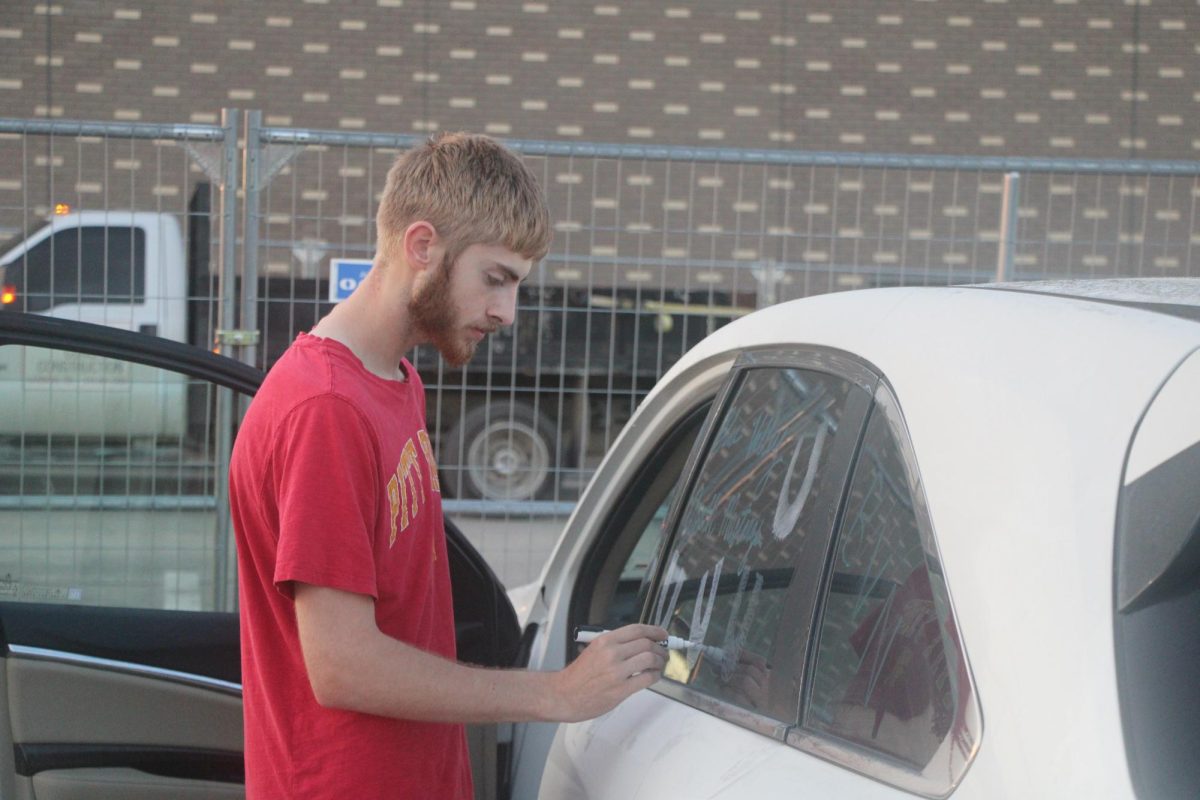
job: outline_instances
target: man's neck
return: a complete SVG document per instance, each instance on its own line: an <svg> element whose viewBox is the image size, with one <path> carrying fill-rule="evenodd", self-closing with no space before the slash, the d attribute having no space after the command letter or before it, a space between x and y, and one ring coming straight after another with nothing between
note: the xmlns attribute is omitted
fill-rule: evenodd
<svg viewBox="0 0 1200 800"><path fill-rule="evenodd" d="M368 371L387 380L405 380L406 376L400 365L404 354L421 342L411 324L407 310L407 291L395 291L406 287L389 287L382 271L373 268L363 283L349 298L338 305L310 331L311 335L335 340L350 349Z"/></svg>

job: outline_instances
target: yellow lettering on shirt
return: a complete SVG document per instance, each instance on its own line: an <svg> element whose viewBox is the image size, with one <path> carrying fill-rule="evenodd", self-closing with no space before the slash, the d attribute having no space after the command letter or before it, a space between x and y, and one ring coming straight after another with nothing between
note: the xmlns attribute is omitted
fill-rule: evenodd
<svg viewBox="0 0 1200 800"><path fill-rule="evenodd" d="M407 529L410 519L408 511L411 504L411 518L415 519L420 510L420 490L422 482L420 471L417 467L417 451L411 438L406 443L401 455L400 463L397 470L397 474L400 478L402 490L402 495L407 495L406 499L412 502L402 502L401 530Z"/></svg>
<svg viewBox="0 0 1200 800"><path fill-rule="evenodd" d="M399 533L405 531L420 513L422 502L422 491L424 479L414 441L410 437L402 450L400 460L387 485L387 493L390 509L390 530L389 547L393 546ZM423 429L416 434L429 471L432 490L440 494L440 488L428 433Z"/></svg>
<svg viewBox="0 0 1200 800"><path fill-rule="evenodd" d="M426 462L431 479L432 490L440 495L440 484L436 464L430 439L425 429L420 429L417 434Z"/></svg>
<svg viewBox="0 0 1200 800"><path fill-rule="evenodd" d="M387 493L390 505L390 529L389 548L393 545L397 537L398 532L397 525L397 518L399 514L401 505L400 488L400 482L397 476L393 474L390 479L387 486Z"/></svg>

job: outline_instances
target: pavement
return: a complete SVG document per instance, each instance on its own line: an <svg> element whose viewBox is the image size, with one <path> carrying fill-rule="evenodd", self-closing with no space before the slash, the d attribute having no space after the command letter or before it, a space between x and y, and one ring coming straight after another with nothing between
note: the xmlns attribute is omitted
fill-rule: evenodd
<svg viewBox="0 0 1200 800"><path fill-rule="evenodd" d="M530 582L538 578L562 531L567 517L522 517L515 515L504 517L493 517L465 514L449 515L490 565L507 589Z"/></svg>

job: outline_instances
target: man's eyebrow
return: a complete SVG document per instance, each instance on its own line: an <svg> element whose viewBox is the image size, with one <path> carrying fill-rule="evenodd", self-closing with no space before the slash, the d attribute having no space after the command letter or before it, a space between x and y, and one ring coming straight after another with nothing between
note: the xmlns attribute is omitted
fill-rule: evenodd
<svg viewBox="0 0 1200 800"><path fill-rule="evenodd" d="M505 273L507 277L519 284L525 280L516 271L504 264L499 262L495 262L495 267Z"/></svg>

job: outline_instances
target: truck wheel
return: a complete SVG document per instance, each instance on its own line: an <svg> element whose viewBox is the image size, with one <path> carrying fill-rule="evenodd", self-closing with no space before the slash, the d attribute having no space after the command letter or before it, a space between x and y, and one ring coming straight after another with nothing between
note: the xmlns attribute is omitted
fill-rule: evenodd
<svg viewBox="0 0 1200 800"><path fill-rule="evenodd" d="M441 469L457 497L495 500L532 500L548 492L555 462L554 427L547 418L522 401L499 401L476 407L463 416L449 431L440 455Z"/></svg>

